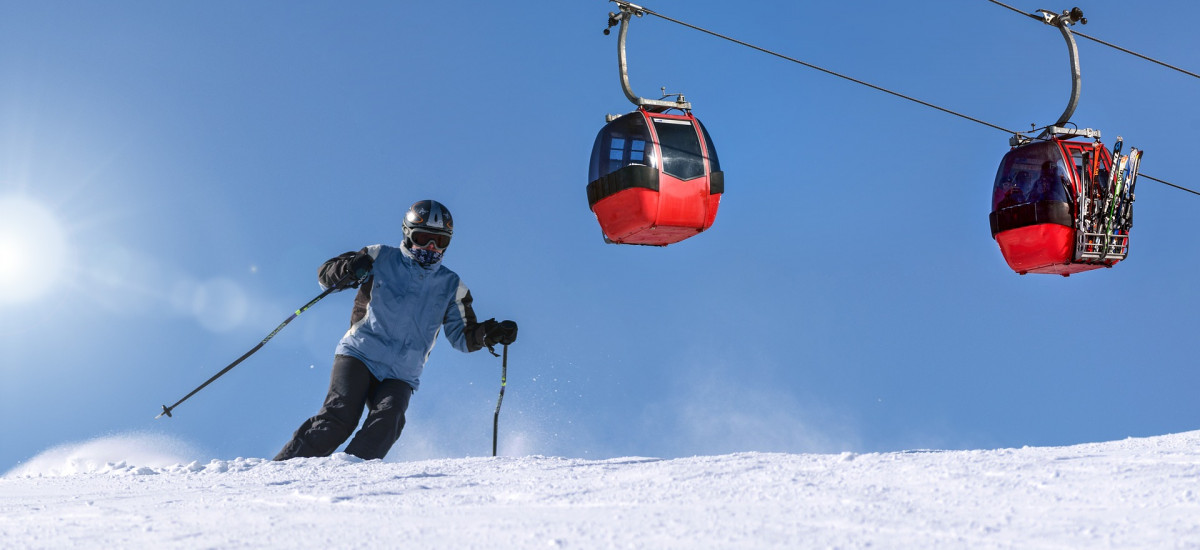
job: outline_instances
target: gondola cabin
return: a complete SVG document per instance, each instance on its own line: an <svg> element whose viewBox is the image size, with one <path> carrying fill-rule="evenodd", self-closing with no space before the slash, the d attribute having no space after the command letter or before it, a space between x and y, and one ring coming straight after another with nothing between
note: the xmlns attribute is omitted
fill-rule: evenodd
<svg viewBox="0 0 1200 550"><path fill-rule="evenodd" d="M704 126L688 111L682 114L657 113L640 108L608 123L598 134L592 152L587 189L589 205L599 221L606 240L613 243L663 246L678 242L706 230L713 224L724 188L723 175L712 140Z"/></svg>
<svg viewBox="0 0 1200 550"><path fill-rule="evenodd" d="M1002 159L994 184L990 219L991 231L1009 267L1019 274L1034 273L1068 275L1104 267L1111 267L1128 255L1133 180L1136 176L1137 149L1133 149L1134 162L1126 167L1128 156L1119 156L1118 175L1110 174L1113 164L1113 154L1101 143L1052 139L1015 146Z"/></svg>

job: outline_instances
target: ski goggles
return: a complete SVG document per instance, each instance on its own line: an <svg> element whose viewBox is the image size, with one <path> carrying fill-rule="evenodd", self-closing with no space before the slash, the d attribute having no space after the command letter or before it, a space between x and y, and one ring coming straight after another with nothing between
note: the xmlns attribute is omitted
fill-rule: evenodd
<svg viewBox="0 0 1200 550"><path fill-rule="evenodd" d="M415 247L423 248L433 243L436 248L441 249L447 248L451 239L451 235L418 231L413 231L410 237Z"/></svg>

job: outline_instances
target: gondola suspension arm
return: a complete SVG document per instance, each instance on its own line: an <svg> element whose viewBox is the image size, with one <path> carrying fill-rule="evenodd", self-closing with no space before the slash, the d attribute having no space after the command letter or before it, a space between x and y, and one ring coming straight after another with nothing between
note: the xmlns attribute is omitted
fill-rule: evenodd
<svg viewBox="0 0 1200 550"><path fill-rule="evenodd" d="M627 98L636 106L651 112L663 112L669 109L691 110L691 104L687 102L682 94L674 94L677 101L653 100L643 98L634 93L629 83L626 49L626 40L629 22L633 16L642 17L645 13L645 9L640 6L627 2L612 0L619 5L619 11L615 13L609 13L608 28L603 32L609 35L611 27L620 25L618 36L618 54L619 74L622 88Z"/></svg>
<svg viewBox="0 0 1200 550"><path fill-rule="evenodd" d="M1058 28L1067 44L1070 58L1070 66L1072 81L1072 88L1067 107L1055 123L1047 128L1039 135L1039 139L1051 138L1061 134L1099 138L1101 132L1091 129L1076 129L1064 128L1070 121L1078 105L1081 94L1081 72L1077 44L1069 27L1077 22L1083 24L1088 23L1080 8L1076 7L1058 14L1045 10L1038 10L1044 23Z"/></svg>

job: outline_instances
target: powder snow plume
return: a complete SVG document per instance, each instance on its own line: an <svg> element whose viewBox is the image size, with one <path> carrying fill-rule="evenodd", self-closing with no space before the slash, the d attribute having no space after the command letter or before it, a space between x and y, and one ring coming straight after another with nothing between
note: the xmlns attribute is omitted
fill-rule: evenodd
<svg viewBox="0 0 1200 550"><path fill-rule="evenodd" d="M199 452L191 445L179 439L161 434L134 432L101 437L84 442L63 444L49 449L26 461L4 474L4 478L69 476L74 474L144 468L159 468L194 461L199 457Z"/></svg>

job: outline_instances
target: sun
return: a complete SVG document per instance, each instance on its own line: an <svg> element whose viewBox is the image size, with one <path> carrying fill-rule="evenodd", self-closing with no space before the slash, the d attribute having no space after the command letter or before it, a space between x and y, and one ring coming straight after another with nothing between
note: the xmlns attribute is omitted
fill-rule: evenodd
<svg viewBox="0 0 1200 550"><path fill-rule="evenodd" d="M43 296L62 279L68 258L66 236L63 226L50 210L37 201L24 197L0 197L0 307L5 305L30 302Z"/></svg>

